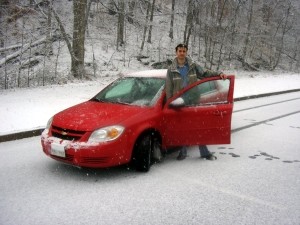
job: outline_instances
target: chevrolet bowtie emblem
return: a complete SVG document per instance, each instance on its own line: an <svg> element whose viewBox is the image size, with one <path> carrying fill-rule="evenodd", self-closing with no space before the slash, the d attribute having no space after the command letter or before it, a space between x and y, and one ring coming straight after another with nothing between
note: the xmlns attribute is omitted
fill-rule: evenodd
<svg viewBox="0 0 300 225"><path fill-rule="evenodd" d="M62 130L61 135L65 135L63 136L67 135L67 132L63 131Z"/></svg>

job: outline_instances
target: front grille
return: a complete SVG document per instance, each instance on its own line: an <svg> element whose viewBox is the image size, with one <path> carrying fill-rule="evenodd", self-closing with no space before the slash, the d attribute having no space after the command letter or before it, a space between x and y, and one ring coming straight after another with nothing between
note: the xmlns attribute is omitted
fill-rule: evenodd
<svg viewBox="0 0 300 225"><path fill-rule="evenodd" d="M59 138L63 140L75 141L80 139L85 133L85 131L78 131L74 130L66 129L60 127L54 126L52 126L52 130L51 130L53 138L54 137L55 137Z"/></svg>

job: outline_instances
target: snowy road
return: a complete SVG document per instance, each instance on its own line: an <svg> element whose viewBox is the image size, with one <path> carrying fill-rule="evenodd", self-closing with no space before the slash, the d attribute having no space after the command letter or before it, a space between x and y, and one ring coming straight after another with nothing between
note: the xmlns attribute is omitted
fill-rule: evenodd
<svg viewBox="0 0 300 225"><path fill-rule="evenodd" d="M129 170L124 167L98 170L88 169L80 169L59 163L45 156L42 151L38 137L9 142L0 143L0 224L7 225L21 224L26 225L43 224L47 225L74 224L185 224L300 224L300 150L299 146L300 128L300 92L277 96L236 102L232 122L232 141L230 145L209 146L210 150L214 151L219 160L209 161L199 159L199 154L196 147L190 149L188 159L176 162L176 152L168 155L163 163L154 165L148 173L139 173Z"/></svg>

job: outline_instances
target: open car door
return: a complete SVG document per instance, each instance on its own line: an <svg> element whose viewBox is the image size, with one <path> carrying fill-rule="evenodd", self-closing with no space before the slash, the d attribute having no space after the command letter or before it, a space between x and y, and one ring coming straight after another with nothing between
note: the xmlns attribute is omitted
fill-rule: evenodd
<svg viewBox="0 0 300 225"><path fill-rule="evenodd" d="M165 105L163 111L163 118L162 122L165 130L163 139L165 147L166 146L201 145L212 144L229 144L231 136L231 122L233 107L234 77L235 76L231 75L224 80L220 79L220 77L212 77L200 80L189 86L178 93L168 100Z"/></svg>

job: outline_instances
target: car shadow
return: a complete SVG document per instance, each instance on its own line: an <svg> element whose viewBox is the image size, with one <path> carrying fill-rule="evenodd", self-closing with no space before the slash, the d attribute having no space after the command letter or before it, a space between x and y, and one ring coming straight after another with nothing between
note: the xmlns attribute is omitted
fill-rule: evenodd
<svg viewBox="0 0 300 225"><path fill-rule="evenodd" d="M93 182L110 179L112 180L126 178L124 179L148 176L158 167L164 166L177 161L173 159L176 158L178 148L168 149L164 158L161 162L155 163L151 166L150 172L140 172L135 170L134 168L127 164L114 167L106 168L96 168L78 167L66 164L50 159L49 159L45 165L49 175L53 175L54 177L58 177L64 179L68 179L81 180Z"/></svg>
<svg viewBox="0 0 300 225"><path fill-rule="evenodd" d="M176 163L175 156L171 154L175 152L173 151L167 153L167 154L161 162L154 163L151 167L150 172L141 172L136 170L132 167L128 165L122 165L114 167L106 168L95 168L77 167L59 162L51 160L48 161L45 168L48 172L49 176L52 175L55 177L59 177L63 179L69 179L82 180L87 181L94 182L111 179L112 180L126 178L124 179L140 177L150 176L155 172L156 168L168 165L170 163Z"/></svg>
<svg viewBox="0 0 300 225"><path fill-rule="evenodd" d="M145 174L145 173L138 172L135 170L126 165L108 168L91 168L77 167L70 165L69 165L54 161L52 161L48 163L47 168L48 170L53 176L60 177L63 179L71 179L95 182L103 180L112 179L112 180L116 179L120 179L124 178L128 179L130 177L134 177Z"/></svg>

